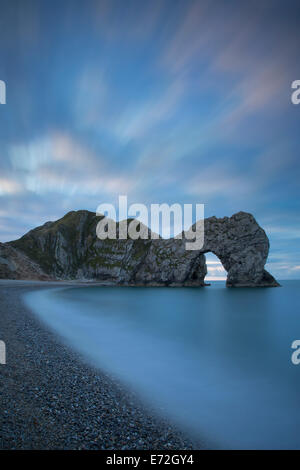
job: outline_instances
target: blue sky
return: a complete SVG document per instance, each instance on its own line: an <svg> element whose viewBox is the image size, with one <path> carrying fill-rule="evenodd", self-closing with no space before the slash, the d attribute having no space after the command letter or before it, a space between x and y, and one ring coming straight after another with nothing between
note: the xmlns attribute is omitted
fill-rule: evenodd
<svg viewBox="0 0 300 470"><path fill-rule="evenodd" d="M300 277L299 142L300 106L291 105L291 83L300 77L299 43L300 35L300 10L298 1L264 1L158 0L32 1L0 0L0 77L7 85L7 104L0 107L0 240L5 241L17 238L33 227L62 216L69 210L88 209L94 211L101 202L117 203L118 194L127 194L129 202L152 203L205 203L205 216L229 216L240 210L251 212L267 232L271 245L268 268L279 279ZM210 257L210 275L222 275L218 265Z"/></svg>

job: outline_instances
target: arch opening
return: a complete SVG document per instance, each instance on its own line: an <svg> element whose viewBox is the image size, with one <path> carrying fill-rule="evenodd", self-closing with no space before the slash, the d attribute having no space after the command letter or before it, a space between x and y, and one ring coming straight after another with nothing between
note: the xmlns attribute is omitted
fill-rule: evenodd
<svg viewBox="0 0 300 470"><path fill-rule="evenodd" d="M206 259L207 273L205 277L204 281L209 283L213 282L217 282L219 281L225 284L226 282L227 277L227 273L222 264L220 260L215 254L211 252L207 252L205 255Z"/></svg>

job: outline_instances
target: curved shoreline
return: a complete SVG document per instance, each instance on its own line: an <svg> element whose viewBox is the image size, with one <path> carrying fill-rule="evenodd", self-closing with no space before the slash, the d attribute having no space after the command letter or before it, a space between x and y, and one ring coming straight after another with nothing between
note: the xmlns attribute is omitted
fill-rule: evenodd
<svg viewBox="0 0 300 470"><path fill-rule="evenodd" d="M74 285L74 287L84 285L79 283L0 281L0 339L6 343L7 357L7 365L0 365L1 408L0 413L0 449L100 449L105 450L162 449L194 449L204 447L204 443L194 442L167 420L157 416L156 412L143 405L135 394L125 389L118 381L99 370L88 365L82 357L63 343L57 335L48 329L27 309L22 301L22 295L33 290Z"/></svg>

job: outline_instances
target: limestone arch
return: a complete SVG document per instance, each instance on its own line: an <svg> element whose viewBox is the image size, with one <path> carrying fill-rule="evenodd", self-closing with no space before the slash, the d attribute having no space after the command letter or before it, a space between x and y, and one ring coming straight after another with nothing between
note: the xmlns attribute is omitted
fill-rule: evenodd
<svg viewBox="0 0 300 470"><path fill-rule="evenodd" d="M199 254L204 254L211 252L219 259L227 274L226 286L230 287L238 287L275 286L279 285L275 279L264 268L269 252L269 241L265 232L258 224L255 219L251 214L244 212L238 212L232 216L223 218L211 217L204 220L204 243L203 248L199 250Z"/></svg>

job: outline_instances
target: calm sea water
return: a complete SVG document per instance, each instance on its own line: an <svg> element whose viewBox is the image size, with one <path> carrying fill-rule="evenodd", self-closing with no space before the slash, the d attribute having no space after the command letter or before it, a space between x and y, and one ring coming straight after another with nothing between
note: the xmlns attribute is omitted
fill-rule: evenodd
<svg viewBox="0 0 300 470"><path fill-rule="evenodd" d="M209 288L136 288L96 287L72 288L32 292L24 299L34 312L93 363L105 370L111 372L137 391L143 398L196 436L203 436L211 446L223 448L300 448L300 367L291 363L291 343L296 339L300 339L300 281L282 281L283 288L255 289L226 289L223 282L216 282Z"/></svg>

